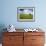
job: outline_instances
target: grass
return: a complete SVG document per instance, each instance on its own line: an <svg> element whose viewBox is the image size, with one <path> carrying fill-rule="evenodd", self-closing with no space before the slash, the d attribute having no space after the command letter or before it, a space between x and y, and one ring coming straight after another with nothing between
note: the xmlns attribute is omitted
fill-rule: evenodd
<svg viewBox="0 0 46 46"><path fill-rule="evenodd" d="M33 19L33 15L31 14L20 14L20 19Z"/></svg>

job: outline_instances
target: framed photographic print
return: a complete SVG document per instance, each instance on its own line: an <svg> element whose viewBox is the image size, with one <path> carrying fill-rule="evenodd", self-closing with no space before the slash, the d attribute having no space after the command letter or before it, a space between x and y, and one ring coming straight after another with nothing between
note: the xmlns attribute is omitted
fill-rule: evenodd
<svg viewBox="0 0 46 46"><path fill-rule="evenodd" d="M26 22L30 22L35 21L35 7L18 7L17 10L17 21Z"/></svg>

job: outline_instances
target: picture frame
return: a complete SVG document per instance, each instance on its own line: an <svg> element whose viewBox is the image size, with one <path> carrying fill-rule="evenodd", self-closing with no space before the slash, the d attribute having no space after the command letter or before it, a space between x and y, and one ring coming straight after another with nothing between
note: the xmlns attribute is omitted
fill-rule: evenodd
<svg viewBox="0 0 46 46"><path fill-rule="evenodd" d="M17 21L20 22L34 22L35 20L35 7L18 7L17 10Z"/></svg>

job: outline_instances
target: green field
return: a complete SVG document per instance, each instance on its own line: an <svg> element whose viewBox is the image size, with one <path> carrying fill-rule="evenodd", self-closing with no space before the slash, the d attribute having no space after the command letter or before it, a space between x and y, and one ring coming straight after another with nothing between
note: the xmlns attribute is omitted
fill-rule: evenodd
<svg viewBox="0 0 46 46"><path fill-rule="evenodd" d="M33 19L33 15L31 14L20 14L20 19Z"/></svg>

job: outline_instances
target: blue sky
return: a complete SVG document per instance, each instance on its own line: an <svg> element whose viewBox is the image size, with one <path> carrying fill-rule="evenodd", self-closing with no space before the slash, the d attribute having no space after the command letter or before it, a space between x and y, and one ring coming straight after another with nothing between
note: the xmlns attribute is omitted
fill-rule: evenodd
<svg viewBox="0 0 46 46"><path fill-rule="evenodd" d="M28 13L33 14L33 10L32 12L33 9L22 9L24 10L20 9L20 11L18 8L18 11L19 13L30 14Z"/></svg>

